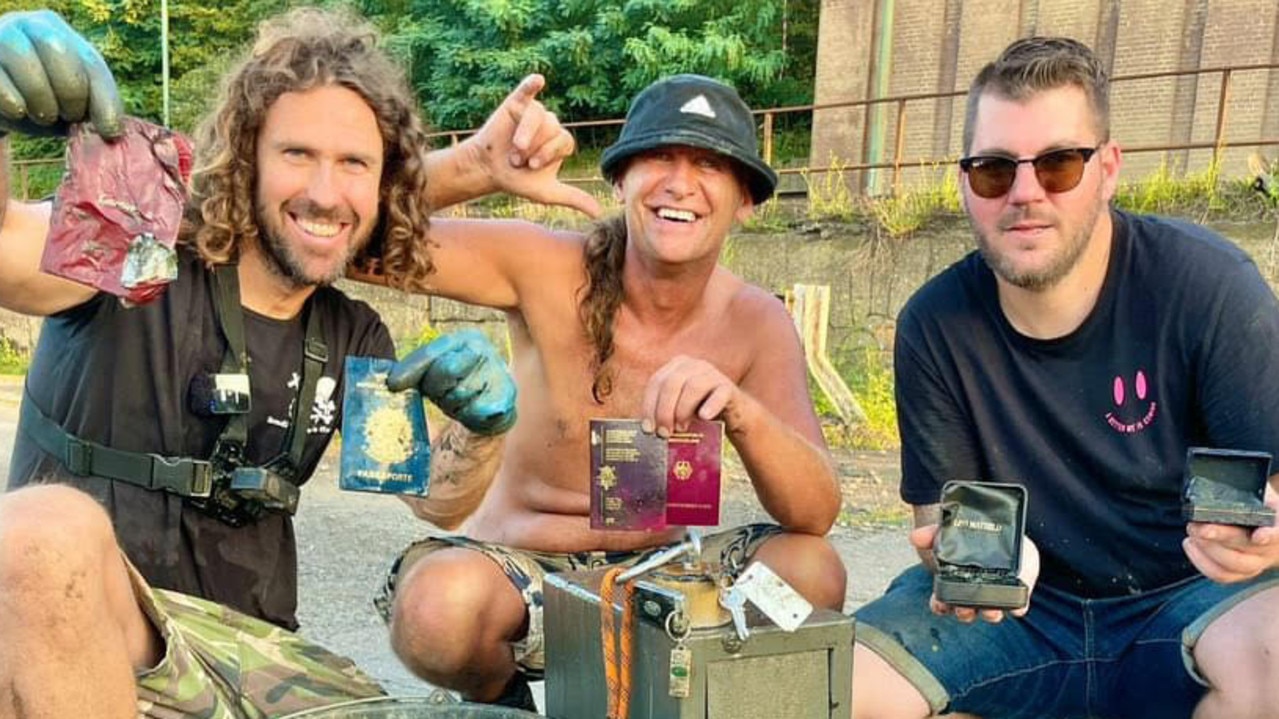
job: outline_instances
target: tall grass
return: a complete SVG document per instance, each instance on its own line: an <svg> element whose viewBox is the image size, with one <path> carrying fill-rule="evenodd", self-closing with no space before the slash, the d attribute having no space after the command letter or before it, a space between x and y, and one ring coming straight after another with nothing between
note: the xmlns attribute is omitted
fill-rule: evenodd
<svg viewBox="0 0 1279 719"><path fill-rule="evenodd" d="M894 377L889 354L875 346L862 346L837 352L833 359L839 373L845 380L867 417L865 424L848 427L835 423L824 423L826 439L832 446L871 450L893 449L899 445L894 393ZM830 418L838 416L834 407L815 384L810 382L810 392L819 416Z"/></svg>
<svg viewBox="0 0 1279 719"><path fill-rule="evenodd" d="M956 173L940 166L934 166L933 171L925 175L924 181L894 195L872 198L868 202L878 227L890 237L901 238L909 236L940 216L957 214L960 210L959 187Z"/></svg>
<svg viewBox="0 0 1279 719"><path fill-rule="evenodd" d="M822 173L812 173L806 170L800 174L807 188L807 218L814 220L852 220L856 213L856 198L852 186L852 179L846 171L846 165L833 155L827 165L832 169Z"/></svg>
<svg viewBox="0 0 1279 719"><path fill-rule="evenodd" d="M1177 173L1165 157L1153 173L1137 181L1122 183L1115 196L1115 203L1119 207L1139 213L1165 214L1195 210L1197 214L1224 208L1219 191L1220 183L1220 163L1216 158L1202 171L1190 173Z"/></svg>

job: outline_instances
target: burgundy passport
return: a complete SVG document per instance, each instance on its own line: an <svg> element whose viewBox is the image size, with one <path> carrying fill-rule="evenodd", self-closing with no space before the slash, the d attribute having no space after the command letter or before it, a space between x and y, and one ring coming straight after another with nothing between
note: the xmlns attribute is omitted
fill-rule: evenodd
<svg viewBox="0 0 1279 719"><path fill-rule="evenodd" d="M591 527L597 529L630 530L660 530L669 525L718 525L721 451L722 447L722 423L696 421L687 432L674 434L669 441L642 431L640 421L627 419L591 419L590 424L591 476Z"/></svg>
<svg viewBox="0 0 1279 719"><path fill-rule="evenodd" d="M591 528L596 529L633 530L655 530L665 527L666 461L666 443L655 434L642 432L640 420L592 420L590 424L591 473Z"/></svg>
<svg viewBox="0 0 1279 719"><path fill-rule="evenodd" d="M714 526L719 524L720 486L723 428L722 422L695 420L686 432L673 434L667 442L668 458L668 474L666 500L666 520L668 524L688 526Z"/></svg>

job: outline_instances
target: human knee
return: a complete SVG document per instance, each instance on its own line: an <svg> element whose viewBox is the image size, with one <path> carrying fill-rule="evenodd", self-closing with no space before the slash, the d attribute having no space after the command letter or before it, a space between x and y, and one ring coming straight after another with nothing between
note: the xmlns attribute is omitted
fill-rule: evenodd
<svg viewBox="0 0 1279 719"><path fill-rule="evenodd" d="M764 563L790 583L795 589L816 606L837 610L842 609L845 597L847 573L841 557L835 549L825 538L803 534L785 533L774 537L760 547L754 558Z"/></svg>
<svg viewBox="0 0 1279 719"><path fill-rule="evenodd" d="M1279 612L1279 586L1264 591L1244 601L1209 626L1195 650L1196 663L1211 685L1210 691L1195 712L1197 719L1209 717L1268 718L1279 717L1279 646L1279 624L1272 620Z"/></svg>
<svg viewBox="0 0 1279 719"><path fill-rule="evenodd" d="M53 577L82 566L99 562L104 551L114 551L116 544L111 522L104 509L91 497L73 488L61 485L38 485L28 487L0 496L0 589L31 588L33 583L44 577Z"/></svg>
<svg viewBox="0 0 1279 719"><path fill-rule="evenodd" d="M926 699L907 679L874 651L859 643L854 646L853 675L853 719L924 719L932 714Z"/></svg>
<svg viewBox="0 0 1279 719"><path fill-rule="evenodd" d="M428 678L453 675L466 669L485 641L493 641L492 629L502 621L494 615L492 606L495 594L503 588L494 586L486 558L441 552L424 558L410 568L397 589L391 617L391 634L393 649L409 668Z"/></svg>

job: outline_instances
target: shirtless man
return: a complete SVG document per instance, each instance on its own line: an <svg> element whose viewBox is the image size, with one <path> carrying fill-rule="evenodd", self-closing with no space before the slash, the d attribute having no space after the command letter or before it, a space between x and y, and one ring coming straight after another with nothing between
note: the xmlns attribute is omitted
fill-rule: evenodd
<svg viewBox="0 0 1279 719"><path fill-rule="evenodd" d="M664 436L684 429L694 417L722 420L762 504L778 524L744 527L708 537L705 551L717 561L729 552L763 560L817 606L842 607L846 573L836 552L824 539L841 506L837 481L807 389L804 357L790 317L780 302L717 264L730 228L772 195L777 177L758 157L752 115L733 89L703 76L681 75L658 81L636 97L619 141L604 153L601 166L624 210L621 216L600 222L586 235L512 221L432 220L433 293L507 312L520 419L504 440L476 438L468 448L475 462L500 461L493 481L433 482L432 497L414 507L418 515L450 530L466 519L462 536L426 540L410 547L393 568L379 605L390 620L393 648L411 670L433 683L461 691L470 700L530 706L524 673L542 669L541 588L545 572L634 562L682 535L682 527L654 533L592 530L589 526L588 420L593 417L639 417L646 430ZM471 471L457 476L492 477L493 472Z"/></svg>

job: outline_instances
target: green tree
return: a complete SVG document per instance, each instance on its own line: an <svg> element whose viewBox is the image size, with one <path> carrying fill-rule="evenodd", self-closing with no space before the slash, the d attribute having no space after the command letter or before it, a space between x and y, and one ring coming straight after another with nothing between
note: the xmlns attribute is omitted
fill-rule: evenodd
<svg viewBox="0 0 1279 719"><path fill-rule="evenodd" d="M551 88L546 102L565 119L583 120L619 117L636 92L660 76L677 72L699 72L733 83L754 106L811 102L818 0L441 0L405 0L393 2L359 2L360 9L378 20L387 35L387 47L406 62L414 86L432 123L439 128L460 129L476 126L522 76L535 70L546 75Z"/></svg>
<svg viewBox="0 0 1279 719"><path fill-rule="evenodd" d="M819 0L353 0L353 4L383 28L386 47L403 61L430 123L441 129L475 128L521 77L536 70L548 76L547 103L566 120L620 118L633 94L658 77L675 72L698 72L723 79L737 87L749 104L758 108L811 102ZM171 125L188 133L216 99L221 76L250 40L258 20L299 4L342 4L338 0L316 3L293 0L223 0L217 3L169 0L170 30ZM114 73L130 114L159 122L162 117L160 22L160 0L48 0L47 4L100 49ZM14 138L16 157L49 157L62 151L57 140ZM30 7L30 0L0 0L0 12Z"/></svg>
<svg viewBox="0 0 1279 719"><path fill-rule="evenodd" d="M187 133L216 95L216 80L229 61L248 40L258 19L281 8L284 3L265 0L224 0L218 3L199 3L186 0L169 1L170 62L172 126ZM128 114L159 123L163 118L160 0L49 0L44 6L56 12L100 50L115 76ZM59 138L14 138L14 154L17 158L58 156L63 146ZM30 9L30 0L0 0L0 12Z"/></svg>

